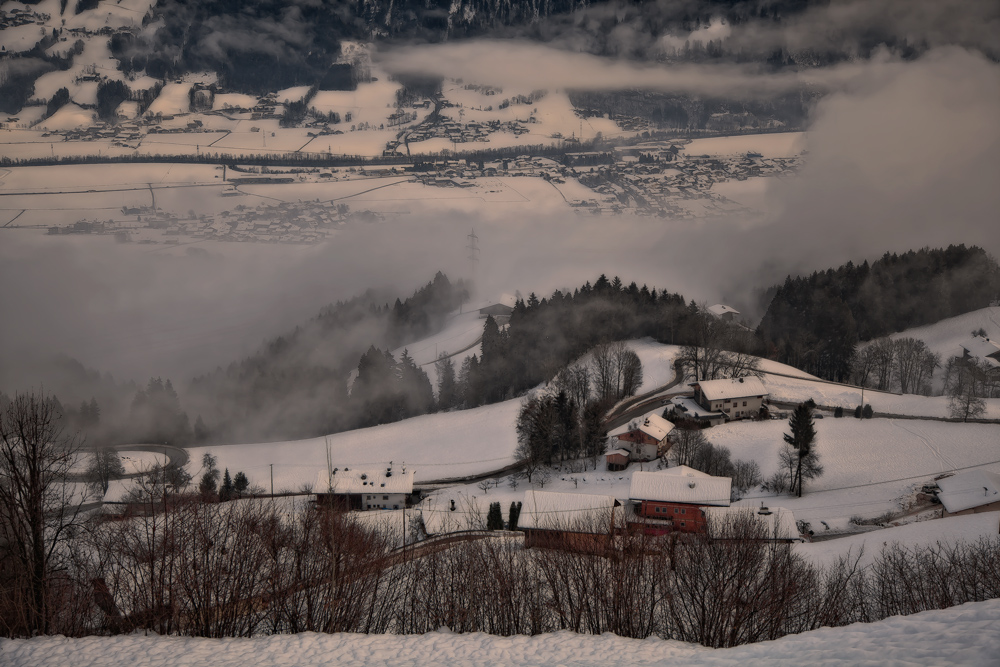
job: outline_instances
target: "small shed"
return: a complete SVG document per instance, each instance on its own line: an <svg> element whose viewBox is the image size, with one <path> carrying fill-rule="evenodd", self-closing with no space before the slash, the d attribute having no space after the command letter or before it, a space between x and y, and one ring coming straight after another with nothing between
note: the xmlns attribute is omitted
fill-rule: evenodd
<svg viewBox="0 0 1000 667"><path fill-rule="evenodd" d="M629 463L629 459L631 452L625 449L616 449L606 454L606 469L612 472L621 471L626 469Z"/></svg>

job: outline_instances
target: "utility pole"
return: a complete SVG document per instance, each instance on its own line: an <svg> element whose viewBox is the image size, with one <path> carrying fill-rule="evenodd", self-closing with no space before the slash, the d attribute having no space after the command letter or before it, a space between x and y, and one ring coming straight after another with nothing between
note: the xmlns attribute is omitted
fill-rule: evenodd
<svg viewBox="0 0 1000 667"><path fill-rule="evenodd" d="M269 464L270 470L270 480L271 496L273 500L274 495L273 480L273 463Z"/></svg>
<svg viewBox="0 0 1000 667"><path fill-rule="evenodd" d="M469 252L467 259L468 259L470 266L470 279L474 280L476 272L476 265L478 264L480 256L480 250L478 246L478 242L479 238L473 229L469 235L466 236L469 242L466 247Z"/></svg>

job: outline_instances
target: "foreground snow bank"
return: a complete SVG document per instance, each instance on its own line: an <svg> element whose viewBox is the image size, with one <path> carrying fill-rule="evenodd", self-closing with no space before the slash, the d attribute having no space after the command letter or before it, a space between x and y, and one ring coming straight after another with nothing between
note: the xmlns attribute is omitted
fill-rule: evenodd
<svg viewBox="0 0 1000 667"><path fill-rule="evenodd" d="M7 666L71 664L80 667L126 663L135 667L175 667L210 664L216 667L252 665L446 665L581 666L612 664L651 665L829 665L940 664L976 666L994 664L1000 649L1000 599L947 609L891 618L875 623L822 629L769 642L716 650L674 641L624 639L611 634L595 636L564 632L535 636L498 637L480 633L458 635L444 631L415 636L335 634L280 635L256 639L212 639L141 636L73 639L50 637L27 640L0 640L0 654Z"/></svg>

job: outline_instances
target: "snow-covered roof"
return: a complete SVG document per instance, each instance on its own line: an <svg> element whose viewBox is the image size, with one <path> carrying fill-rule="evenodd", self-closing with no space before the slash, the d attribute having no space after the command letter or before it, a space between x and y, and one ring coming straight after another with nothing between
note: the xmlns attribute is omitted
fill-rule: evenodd
<svg viewBox="0 0 1000 667"><path fill-rule="evenodd" d="M628 450L620 448L607 452L606 455L615 455L624 456L628 457L632 453Z"/></svg>
<svg viewBox="0 0 1000 667"><path fill-rule="evenodd" d="M379 468L357 468L352 467L337 470L332 474L328 474L327 470L322 470L318 473L315 493L353 494L374 493L396 493L411 494L413 489L414 470Z"/></svg>
<svg viewBox="0 0 1000 667"><path fill-rule="evenodd" d="M938 481L939 492L938 496L947 511L952 513L1000 501L1000 475L981 469L977 469L959 473L947 478Z"/></svg>
<svg viewBox="0 0 1000 667"><path fill-rule="evenodd" d="M565 493L530 490L525 492L518 524L520 528L551 530L571 530L604 532L610 530L612 517L612 510L618 501L613 496L572 493Z"/></svg>
<svg viewBox="0 0 1000 667"><path fill-rule="evenodd" d="M675 427L673 423L659 415L651 414L644 418L643 422L636 429L658 441L662 441Z"/></svg>
<svg viewBox="0 0 1000 667"><path fill-rule="evenodd" d="M709 313L713 314L717 317L727 314L739 315L741 313L730 306L722 304L715 304L707 309Z"/></svg>
<svg viewBox="0 0 1000 667"><path fill-rule="evenodd" d="M768 393L760 379L754 376L748 376L739 378L703 381L696 384L709 401L724 400L735 398L753 396L764 396Z"/></svg>
<svg viewBox="0 0 1000 667"><path fill-rule="evenodd" d="M980 336L973 336L959 344L971 357L976 357L979 361L984 362L995 368L1000 368L1000 344L993 340Z"/></svg>
<svg viewBox="0 0 1000 667"><path fill-rule="evenodd" d="M800 540L801 538L792 510L777 507L763 508L740 506L738 507L713 507L705 508L704 512L708 523L708 535L714 538L727 537L728 527L738 528L738 522L745 521L755 521L765 536L765 539L782 540Z"/></svg>
<svg viewBox="0 0 1000 667"><path fill-rule="evenodd" d="M661 471L651 472L635 472L632 476L629 497L633 500L646 500L720 506L730 506L731 479L726 477L714 477L685 466L678 466Z"/></svg>

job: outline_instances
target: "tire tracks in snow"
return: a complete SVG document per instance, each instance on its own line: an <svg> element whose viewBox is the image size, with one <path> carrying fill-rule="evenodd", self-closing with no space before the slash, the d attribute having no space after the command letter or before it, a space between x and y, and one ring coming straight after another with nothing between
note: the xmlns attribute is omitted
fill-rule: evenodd
<svg viewBox="0 0 1000 667"><path fill-rule="evenodd" d="M945 469L940 472L952 471L958 467L944 455L941 452L937 447L933 445L929 439L922 435L900 424L894 419L889 419L890 423L894 426L910 434L924 443L924 444L944 465Z"/></svg>

